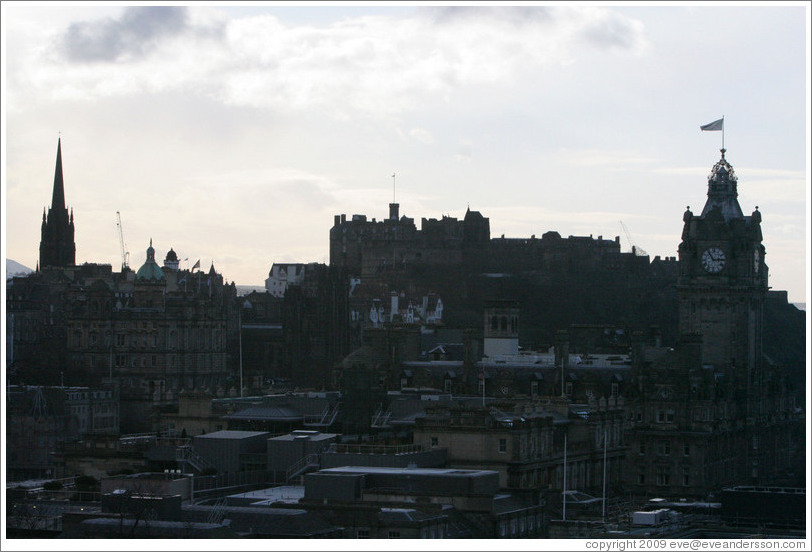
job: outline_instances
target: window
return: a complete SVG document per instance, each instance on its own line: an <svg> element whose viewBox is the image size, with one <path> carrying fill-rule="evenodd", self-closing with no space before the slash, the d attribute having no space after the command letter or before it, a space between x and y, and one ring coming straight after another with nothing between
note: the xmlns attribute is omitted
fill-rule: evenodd
<svg viewBox="0 0 812 552"><path fill-rule="evenodd" d="M642 455L646 453L646 445L644 442L640 442L638 446L638 453Z"/></svg>
<svg viewBox="0 0 812 552"><path fill-rule="evenodd" d="M531 395L534 396L538 395L538 383L537 381L533 381L532 383L531 381Z"/></svg>
<svg viewBox="0 0 812 552"><path fill-rule="evenodd" d="M438 445L438 437L434 437L434 436L430 438L430 446L433 447L437 447Z"/></svg>
<svg viewBox="0 0 812 552"><path fill-rule="evenodd" d="M666 441L660 441L658 444L658 454L663 455L670 455L671 451L670 442Z"/></svg>
<svg viewBox="0 0 812 552"><path fill-rule="evenodd" d="M674 410L658 410L657 415L657 423L673 423L674 419Z"/></svg>
<svg viewBox="0 0 812 552"><path fill-rule="evenodd" d="M617 382L613 382L611 385L611 397L617 397L619 393L619 386Z"/></svg>
<svg viewBox="0 0 812 552"><path fill-rule="evenodd" d="M638 474L637 480L637 484L640 485L645 485L646 481L645 473L641 470Z"/></svg>
<svg viewBox="0 0 812 552"><path fill-rule="evenodd" d="M507 439L505 438L500 438L498 444L498 452L503 453L507 451Z"/></svg>
<svg viewBox="0 0 812 552"><path fill-rule="evenodd" d="M484 394L485 392L485 383L484 379L479 379L478 384L478 392Z"/></svg>
<svg viewBox="0 0 812 552"><path fill-rule="evenodd" d="M370 538L370 533L369 529L357 529L357 538L362 539L366 539Z"/></svg>
<svg viewBox="0 0 812 552"><path fill-rule="evenodd" d="M573 386L572 382L566 382L565 391L565 392L567 396L571 396L573 392Z"/></svg>
<svg viewBox="0 0 812 552"><path fill-rule="evenodd" d="M690 484L690 469L686 467L687 468L683 468L682 483L683 486L689 486Z"/></svg>
<svg viewBox="0 0 812 552"><path fill-rule="evenodd" d="M452 381L449 377L444 380L444 392L449 393L451 392L452 386Z"/></svg>
<svg viewBox="0 0 812 552"><path fill-rule="evenodd" d="M657 480L656 484L659 486L666 486L670 484L670 480L669 475L667 472L659 472L657 475Z"/></svg>
<svg viewBox="0 0 812 552"><path fill-rule="evenodd" d="M392 539L399 538L400 538L400 531L392 530L391 529L388 533L388 538Z"/></svg>
<svg viewBox="0 0 812 552"><path fill-rule="evenodd" d="M689 456L690 454L690 445L686 443L683 448L683 453L685 456Z"/></svg>

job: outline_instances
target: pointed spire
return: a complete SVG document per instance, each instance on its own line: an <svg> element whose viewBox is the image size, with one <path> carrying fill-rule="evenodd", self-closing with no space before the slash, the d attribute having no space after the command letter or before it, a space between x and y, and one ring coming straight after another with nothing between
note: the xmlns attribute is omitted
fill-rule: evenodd
<svg viewBox="0 0 812 552"><path fill-rule="evenodd" d="M63 176L61 153L61 136L58 141L58 147L55 171L54 183L51 208L54 209L65 209L65 202Z"/></svg>

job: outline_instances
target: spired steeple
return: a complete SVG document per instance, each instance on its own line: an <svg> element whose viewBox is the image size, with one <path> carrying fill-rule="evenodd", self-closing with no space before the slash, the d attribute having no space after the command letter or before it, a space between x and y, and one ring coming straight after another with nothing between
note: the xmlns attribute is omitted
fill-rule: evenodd
<svg viewBox="0 0 812 552"><path fill-rule="evenodd" d="M725 158L726 149L721 148L721 159L714 165L708 178L708 198L701 214L702 218L718 207L725 221L728 222L733 219L743 219L743 213L738 202L737 183L737 178L732 167Z"/></svg>
<svg viewBox="0 0 812 552"><path fill-rule="evenodd" d="M61 137L58 141L58 147L55 172L51 208L55 209L59 208L65 210L65 204L64 185L62 168L61 149Z"/></svg>
<svg viewBox="0 0 812 552"><path fill-rule="evenodd" d="M58 142L58 146L51 206L46 215L44 210L41 231L40 254L39 266L42 268L51 267L67 267L75 264L75 249L73 211L69 213L65 203L64 183L61 154L61 137Z"/></svg>

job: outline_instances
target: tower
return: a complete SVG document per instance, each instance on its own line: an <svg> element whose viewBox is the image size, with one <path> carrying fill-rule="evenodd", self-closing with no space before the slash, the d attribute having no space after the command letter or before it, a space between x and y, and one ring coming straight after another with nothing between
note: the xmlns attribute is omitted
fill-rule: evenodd
<svg viewBox="0 0 812 552"><path fill-rule="evenodd" d="M75 264L75 248L73 212L69 214L65 204L65 200L61 153L61 138L58 145L51 207L48 211L47 218L44 210L42 220L39 264L39 268L54 267L67 267Z"/></svg>
<svg viewBox="0 0 812 552"><path fill-rule="evenodd" d="M484 355L491 358L504 355L514 356L519 354L519 304L515 301L505 301L491 300L486 303L484 311Z"/></svg>
<svg viewBox="0 0 812 552"><path fill-rule="evenodd" d="M757 207L750 216L744 216L738 202L737 179L732 167L725 158L726 149L721 149L721 159L714 165L708 178L707 200L701 214L695 216L688 207L683 217L684 225L679 251L679 272L677 288L679 296L679 330L681 335L702 334L702 362L704 366L712 366L727 374L739 397L751 399L757 391L754 387L762 353L762 331L764 303L768 288L768 267L764 264L765 250L762 244L761 215Z"/></svg>

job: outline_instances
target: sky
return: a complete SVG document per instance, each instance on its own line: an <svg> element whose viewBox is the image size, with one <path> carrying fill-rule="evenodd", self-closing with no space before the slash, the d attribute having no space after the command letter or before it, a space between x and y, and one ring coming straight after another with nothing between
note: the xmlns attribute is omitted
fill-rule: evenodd
<svg viewBox="0 0 812 552"><path fill-rule="evenodd" d="M50 207L57 143L61 139L66 202L75 215L76 262L110 263L118 271L122 260L117 212L131 268L142 265L151 239L159 262L172 247L188 269L198 260L240 285L263 285L274 262L329 262L329 231L337 214L386 218L393 199L400 204L400 214L415 218L463 217L468 207L490 218L491 236L528 237L555 230L564 236L619 237L624 252L633 244L653 256L676 256L686 207L700 213L707 194L707 177L724 144L739 181L739 201L745 215L759 207L772 289L787 290L791 302L807 302L810 278L809 115L809 3L757 4L486 4L448 6L407 3L336 5L266 3L239 7L204 3L169 6L2 2L3 77L3 255L31 268L36 267L43 209ZM701 132L699 126L724 117L725 132Z"/></svg>

